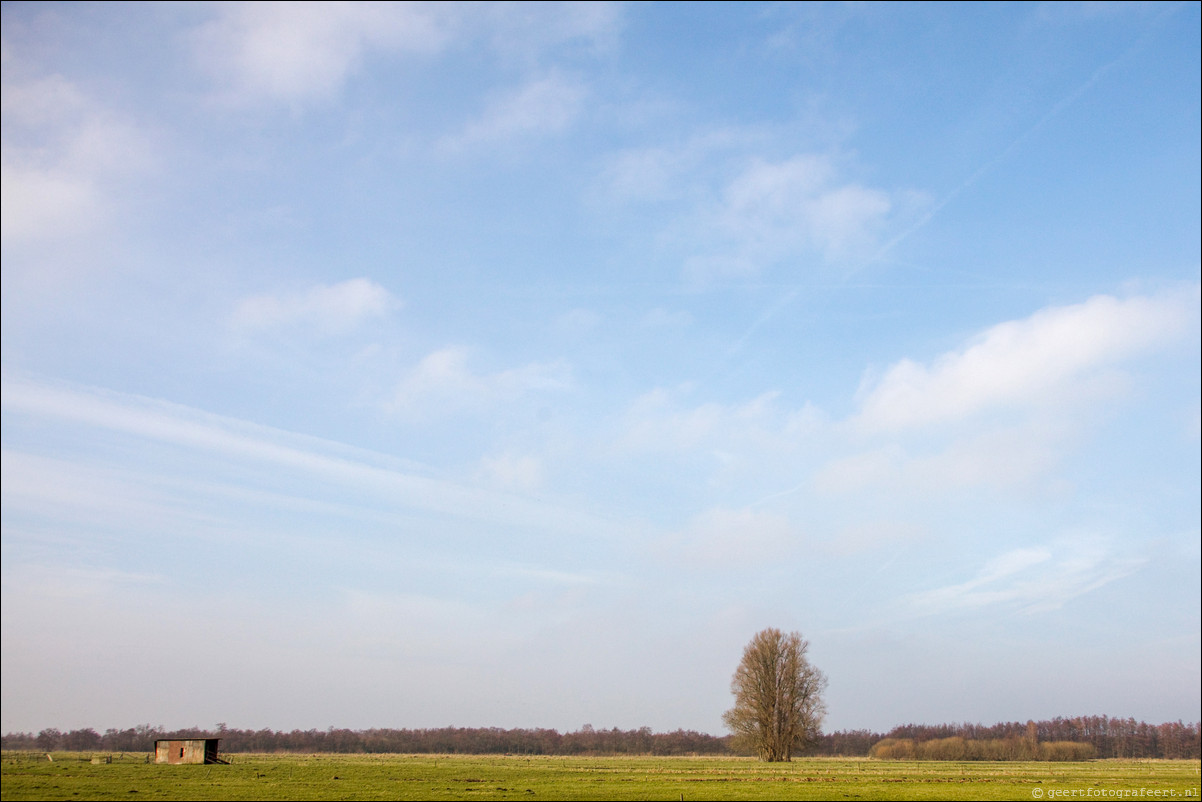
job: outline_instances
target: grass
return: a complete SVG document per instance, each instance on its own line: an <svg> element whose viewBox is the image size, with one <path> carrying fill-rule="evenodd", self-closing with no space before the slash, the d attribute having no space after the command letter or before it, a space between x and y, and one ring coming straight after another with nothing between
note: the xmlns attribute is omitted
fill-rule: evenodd
<svg viewBox="0 0 1202 802"><path fill-rule="evenodd" d="M724 799L1046 799L1199 798L1199 761L1094 761L1078 763L1016 762L953 762L810 758L783 764L767 764L744 758L690 757L598 757L398 755L232 755L233 765L181 766L148 764L145 754L113 755L113 763L91 764L91 754L56 753L52 762L43 754L11 752L0 755L0 799L197 799L371 799L676 800Z"/></svg>

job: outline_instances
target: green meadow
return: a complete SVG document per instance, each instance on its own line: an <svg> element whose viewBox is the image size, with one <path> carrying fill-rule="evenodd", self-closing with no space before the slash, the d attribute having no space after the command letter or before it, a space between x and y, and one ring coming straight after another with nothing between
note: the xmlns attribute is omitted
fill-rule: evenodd
<svg viewBox="0 0 1202 802"><path fill-rule="evenodd" d="M112 755L112 763L92 763L92 754L56 753L52 755L10 752L2 754L0 797L4 800L46 799L203 800L248 799L344 799L351 800L468 799L579 800L602 799L659 800L870 799L1199 799L1199 761L1103 760L1074 763L901 761L866 759L805 758L782 764L763 763L749 758L713 757L595 757L416 755L231 755L231 765L155 765L143 754Z"/></svg>

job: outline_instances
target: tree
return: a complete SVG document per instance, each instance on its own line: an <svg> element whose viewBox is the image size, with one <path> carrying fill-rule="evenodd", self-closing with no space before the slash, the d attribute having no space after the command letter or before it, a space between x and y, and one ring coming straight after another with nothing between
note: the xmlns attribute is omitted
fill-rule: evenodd
<svg viewBox="0 0 1202 802"><path fill-rule="evenodd" d="M809 644L796 631L786 635L773 627L757 633L746 647L741 661L732 679L731 690L735 697L734 707L723 715L723 721L734 735L736 744L754 750L762 761L778 762L791 760L792 755L817 742L824 710L821 695L827 684L826 677L806 659Z"/></svg>

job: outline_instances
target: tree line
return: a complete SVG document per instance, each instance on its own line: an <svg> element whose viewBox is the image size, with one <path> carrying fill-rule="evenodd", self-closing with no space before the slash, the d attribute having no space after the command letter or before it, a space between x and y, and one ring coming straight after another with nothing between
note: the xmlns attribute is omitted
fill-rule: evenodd
<svg viewBox="0 0 1202 802"><path fill-rule="evenodd" d="M1058 718L1042 721L1009 721L999 724L905 724L883 733L861 729L823 734L809 754L859 756L879 756L905 756L905 742L911 742L915 758L928 751L939 751L934 742L942 742L941 751L956 751L958 746L949 740L956 737L965 742L965 754L979 754L982 760L1057 760L1067 747L1044 744L1088 744L1094 751L1093 758L1156 758L1173 760L1202 758L1202 724L1173 721L1163 724L1150 724L1130 718L1110 718L1105 715L1080 715L1072 718Z"/></svg>
<svg viewBox="0 0 1202 802"><path fill-rule="evenodd" d="M232 729L220 724L215 730L192 728L172 730L146 725L123 730L109 729L102 734L90 729L63 732L49 728L37 733L12 733L2 736L3 750L153 752L154 740L182 738L220 738L222 753L382 753L575 755L629 754L674 756L732 754L728 738L684 730L655 734L648 726L636 730L594 729L590 724L574 732L561 733L554 729L453 728L349 730L345 729L274 731L270 729Z"/></svg>
<svg viewBox="0 0 1202 802"><path fill-rule="evenodd" d="M156 739L198 737L222 738L221 751L227 753L394 753L576 755L718 755L755 754L732 743L732 737L682 730L657 734L646 727L635 730L595 729L588 725L574 732L561 733L553 729L460 728L347 730L343 729L275 731L270 729L193 728L174 730L146 725L121 730L109 729L102 734L93 729L8 733L0 738L3 750L150 752ZM982 759L1022 759L1021 754L1053 754L1068 747L1051 745L1069 743L1090 745L1096 758L1140 758L1199 759L1202 755L1202 724L1175 722L1154 724L1104 716L1091 716L1022 723L917 725L907 724L882 733L861 729L819 734L805 754L828 756L870 756L879 743L876 757L900 756L906 747L897 745L908 740L915 755L964 753L982 755Z"/></svg>

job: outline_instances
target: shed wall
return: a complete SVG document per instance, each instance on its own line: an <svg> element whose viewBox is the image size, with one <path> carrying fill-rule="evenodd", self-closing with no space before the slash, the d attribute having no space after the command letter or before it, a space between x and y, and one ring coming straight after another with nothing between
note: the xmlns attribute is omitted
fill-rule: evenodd
<svg viewBox="0 0 1202 802"><path fill-rule="evenodd" d="M155 762L169 764L202 764L215 762L217 755L217 749L218 739L181 739L177 740L160 740L155 743Z"/></svg>

